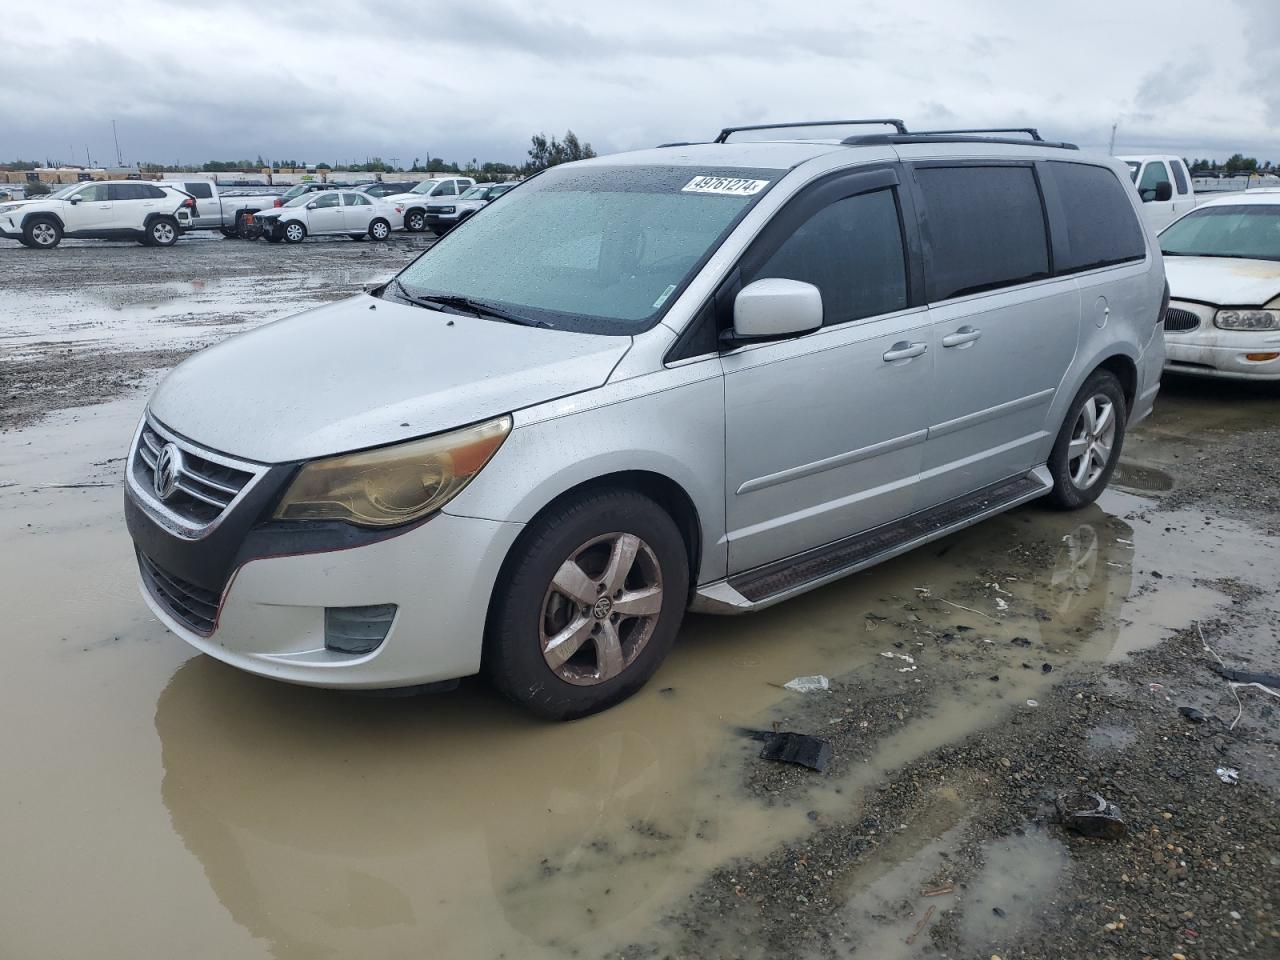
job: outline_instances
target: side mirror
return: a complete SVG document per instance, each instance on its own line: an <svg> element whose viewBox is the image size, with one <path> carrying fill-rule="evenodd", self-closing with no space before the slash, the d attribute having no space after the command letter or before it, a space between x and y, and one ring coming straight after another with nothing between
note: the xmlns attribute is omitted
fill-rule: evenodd
<svg viewBox="0 0 1280 960"><path fill-rule="evenodd" d="M81 197L77 196L73 196L68 199L68 202L73 205L77 204L81 201Z"/></svg>
<svg viewBox="0 0 1280 960"><path fill-rule="evenodd" d="M318 202L312 201L307 204L306 207L307 210L313 210L318 208Z"/></svg>
<svg viewBox="0 0 1280 960"><path fill-rule="evenodd" d="M734 304L734 338L743 340L775 338L812 331L821 327L823 319L823 306L821 293L817 287L811 284L783 278L765 278L749 284L738 292Z"/></svg>
<svg viewBox="0 0 1280 960"><path fill-rule="evenodd" d="M1155 201L1160 202L1168 201L1172 198L1173 192L1172 184L1168 181L1158 181L1155 187Z"/></svg>

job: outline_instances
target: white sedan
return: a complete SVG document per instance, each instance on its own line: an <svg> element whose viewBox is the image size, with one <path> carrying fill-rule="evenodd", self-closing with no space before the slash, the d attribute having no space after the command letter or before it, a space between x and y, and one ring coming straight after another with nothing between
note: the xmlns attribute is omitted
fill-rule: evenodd
<svg viewBox="0 0 1280 960"><path fill-rule="evenodd" d="M1249 191L1219 198L1199 206L1170 225L1159 235L1171 297L1165 317L1166 369L1177 372L1240 379L1280 381L1280 192Z"/></svg>
<svg viewBox="0 0 1280 960"><path fill-rule="evenodd" d="M386 240L394 229L403 229L403 207L350 190L333 190L302 194L281 207L255 214L255 222L261 227L263 236L271 242L299 243L309 235L346 235L356 240L371 239Z"/></svg>

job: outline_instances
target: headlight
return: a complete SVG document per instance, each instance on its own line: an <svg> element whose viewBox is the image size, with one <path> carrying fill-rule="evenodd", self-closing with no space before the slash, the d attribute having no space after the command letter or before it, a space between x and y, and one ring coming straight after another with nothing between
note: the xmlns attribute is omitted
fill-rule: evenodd
<svg viewBox="0 0 1280 960"><path fill-rule="evenodd" d="M0 204L0 214L4 214L12 211L18 209L18 206L13 204L7 205Z"/></svg>
<svg viewBox="0 0 1280 960"><path fill-rule="evenodd" d="M1219 310L1215 317L1215 325L1222 329L1250 331L1263 331L1280 330L1280 311L1270 310Z"/></svg>
<svg viewBox="0 0 1280 960"><path fill-rule="evenodd" d="M311 462L302 467L272 517L282 520L340 520L367 527L387 527L413 521L439 509L463 489L491 458L511 431L511 416L506 416L434 437Z"/></svg>

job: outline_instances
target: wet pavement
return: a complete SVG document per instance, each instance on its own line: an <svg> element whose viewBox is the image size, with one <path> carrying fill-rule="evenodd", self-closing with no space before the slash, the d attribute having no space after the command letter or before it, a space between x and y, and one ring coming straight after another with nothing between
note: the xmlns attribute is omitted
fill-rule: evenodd
<svg viewBox="0 0 1280 960"><path fill-rule="evenodd" d="M669 660L640 695L607 713L570 724L546 724L470 681L454 694L392 699L301 689L254 678L197 654L168 633L138 598L133 553L121 519L121 463L146 390L121 388L111 400L72 407L57 399L0 437L0 606L8 657L0 675L0 957L662 957L683 934L676 916L716 870L735 869L848 815L860 797L905 765L985 731L994 733L1088 671L1154 647L1174 631L1217 615L1233 602L1233 587L1274 592L1280 541L1240 517L1223 517L1194 503L1167 508L1177 477L1205 444L1280 420L1280 403L1267 391L1171 381L1151 423L1130 437L1124 468L1097 506L1066 515L1031 505L749 619L689 617ZM159 273L117 284L49 284L37 254L0 249L0 276L21 257L22 281L0 287L0 343L11 360L38 361L40 342L72 342L79 351L185 349L382 278L413 254L415 238L398 246L307 243L297 248L185 240L174 251L205 280L177 280ZM900 917L894 905L934 878L975 815L962 780L931 789L927 812L849 876L832 911L857 941L813 956L933 957L929 925L950 911L960 954L989 957L991 915L999 907L1006 941L1039 924L1072 865L1064 841L1037 829L983 841L981 866L958 901L955 892L928 898L934 909L907 943L921 913ZM737 728L819 723L806 708L826 696L820 731L840 746L827 776L778 783ZM794 695L779 685L798 675L820 674L893 689L904 705L893 728L858 734L868 720L833 694ZM1129 726L1119 721L1090 733L1083 750L1128 747ZM126 263L159 254L127 245L100 245ZM766 956L745 943L708 955Z"/></svg>

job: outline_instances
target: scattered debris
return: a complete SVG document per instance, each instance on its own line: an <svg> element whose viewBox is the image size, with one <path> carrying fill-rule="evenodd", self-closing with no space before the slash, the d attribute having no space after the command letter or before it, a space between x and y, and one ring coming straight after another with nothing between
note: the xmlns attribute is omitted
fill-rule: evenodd
<svg viewBox="0 0 1280 960"><path fill-rule="evenodd" d="M914 658L909 654L897 653L890 651L882 651L880 656L890 659L899 659L913 665L915 662Z"/></svg>
<svg viewBox="0 0 1280 960"><path fill-rule="evenodd" d="M992 908L992 913L999 918L1004 919L1008 916L1006 913L1000 906L996 906Z"/></svg>
<svg viewBox="0 0 1280 960"><path fill-rule="evenodd" d="M927 898L946 895L954 892L956 884L948 882L939 886L921 890L920 895Z"/></svg>
<svg viewBox="0 0 1280 960"><path fill-rule="evenodd" d="M782 686L783 688L796 692L806 693L830 690L830 681L826 676L822 675L796 677Z"/></svg>
<svg viewBox="0 0 1280 960"><path fill-rule="evenodd" d="M1238 769L1227 767L1219 767L1214 771L1218 777L1223 783L1230 784L1238 783L1239 773Z"/></svg>
<svg viewBox="0 0 1280 960"><path fill-rule="evenodd" d="M1085 837L1115 840L1122 838L1128 830L1117 806L1096 793L1078 790L1059 795L1055 802L1060 822L1069 829Z"/></svg>
<svg viewBox="0 0 1280 960"><path fill-rule="evenodd" d="M913 932L906 938L905 943L909 945L913 944L916 938L929 922L936 909L935 905L930 905L922 918L917 924Z"/></svg>
<svg viewBox="0 0 1280 960"><path fill-rule="evenodd" d="M1203 712L1196 708L1189 706L1180 706L1177 711L1189 721L1196 724L1200 724L1205 722L1207 718Z"/></svg>
<svg viewBox="0 0 1280 960"><path fill-rule="evenodd" d="M1033 708L1038 707L1039 705L1038 701L1034 699L1029 699L1025 702L1027 706Z"/></svg>
<svg viewBox="0 0 1280 960"><path fill-rule="evenodd" d="M1046 662L1042 664L1041 669L1042 673L1047 674L1052 672L1053 668L1051 664Z"/></svg>
<svg viewBox="0 0 1280 960"><path fill-rule="evenodd" d="M1009 604L1003 599L999 597L996 597L994 602L998 611L1004 612L1008 610Z"/></svg>
<svg viewBox="0 0 1280 960"><path fill-rule="evenodd" d="M1023 636L1016 636L1010 641L1013 645L1023 647L1028 647L1032 645L1032 641L1028 638Z"/></svg>
<svg viewBox="0 0 1280 960"><path fill-rule="evenodd" d="M830 741L804 734L789 732L779 732L768 737L760 754L761 759L795 764L807 767L818 772L823 772L833 756L833 749Z"/></svg>

